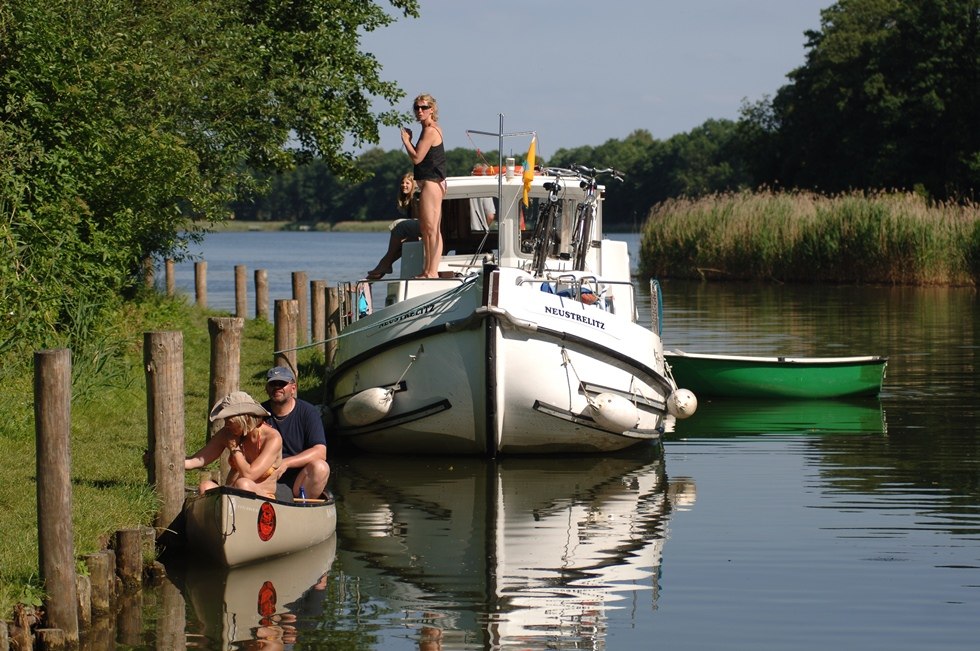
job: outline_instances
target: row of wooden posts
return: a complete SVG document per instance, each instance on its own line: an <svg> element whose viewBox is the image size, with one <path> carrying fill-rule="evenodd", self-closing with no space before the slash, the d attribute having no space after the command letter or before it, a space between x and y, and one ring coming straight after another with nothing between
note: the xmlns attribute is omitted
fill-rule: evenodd
<svg viewBox="0 0 980 651"><path fill-rule="evenodd" d="M295 271L291 273L292 299L297 301L295 318L297 331L296 345L303 346L310 342L309 335L313 342L325 342L321 351L329 361L336 346L335 340L343 323L347 296L337 287L328 287L328 280L309 280L306 271ZM268 271L264 269L255 269L253 276L255 295L255 318L269 320L269 309ZM245 265L235 265L234 270L235 302L234 315L239 318L248 318L247 303L247 269ZM194 265L195 304L206 309L208 301L207 280L207 261L196 261ZM170 297L176 293L174 260L165 260L165 291ZM151 273L148 277L148 283L153 284L153 278ZM277 344L276 350L283 350ZM279 310L278 300L275 308Z"/></svg>
<svg viewBox="0 0 980 651"><path fill-rule="evenodd" d="M47 598L44 607L44 627L31 630L27 622L0 622L0 651L15 649L77 649L82 632L111 612L115 600L141 590L146 559L154 559L158 540L156 532L168 532L182 510L185 494L185 430L183 333L179 331L144 332L144 360L148 422L146 463L149 483L154 487L161 505L152 527L118 531L113 542L114 548L84 557L88 575L77 575L73 538L70 445L71 351L67 349L42 350L34 353L34 386L39 567ZM244 325L244 267L236 267L236 317L211 317L208 321L210 348L209 404L240 388L241 337ZM294 299L276 299L274 316L275 342L272 363L297 369L297 349L306 341L305 272L293 272ZM325 359L330 360L333 350L331 343L342 325L346 297L336 288L327 288L325 280L311 282L313 338L324 345ZM256 270L256 318L268 318L260 310L268 289L264 270ZM206 307L206 264L196 271L198 303ZM167 292L171 292L172 264L167 265ZM183 612L178 616L182 641ZM176 642L168 633L163 637Z"/></svg>

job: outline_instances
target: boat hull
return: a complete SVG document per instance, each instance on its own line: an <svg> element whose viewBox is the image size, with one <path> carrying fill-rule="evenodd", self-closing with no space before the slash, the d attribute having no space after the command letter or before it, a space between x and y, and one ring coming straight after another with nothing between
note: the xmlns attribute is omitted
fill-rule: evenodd
<svg viewBox="0 0 980 651"><path fill-rule="evenodd" d="M665 356L676 382L700 396L759 398L806 398L819 399L878 395L881 389L888 358L873 356L826 358L793 358L736 356L667 352Z"/></svg>
<svg viewBox="0 0 980 651"><path fill-rule="evenodd" d="M521 272L510 269L498 269L474 276L461 285L392 306L354 323L344 332L334 373L327 379L339 436L366 451L393 453L429 453L494 455L609 452L660 439L664 424L666 398L673 388L664 375L659 337L654 332L615 314L540 290L538 285L520 285ZM372 423L355 423L345 417L345 403L362 391L381 387L391 387L391 410ZM629 424L621 427L598 421L589 403L599 395L617 395L627 406Z"/></svg>
<svg viewBox="0 0 980 651"><path fill-rule="evenodd" d="M188 547L202 552L225 567L233 567L298 551L322 542L334 534L336 527L336 508L332 499L288 502L264 498L250 492L222 486L188 498L185 507Z"/></svg>

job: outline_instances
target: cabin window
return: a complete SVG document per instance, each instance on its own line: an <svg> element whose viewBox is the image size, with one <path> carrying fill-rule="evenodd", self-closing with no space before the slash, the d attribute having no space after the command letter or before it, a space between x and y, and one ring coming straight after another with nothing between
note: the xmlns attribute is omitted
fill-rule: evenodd
<svg viewBox="0 0 980 651"><path fill-rule="evenodd" d="M473 253L480 249L486 251L497 248L498 210L498 202L495 197L447 199L443 201L441 227L444 245L443 253ZM483 224L489 221L489 234Z"/></svg>

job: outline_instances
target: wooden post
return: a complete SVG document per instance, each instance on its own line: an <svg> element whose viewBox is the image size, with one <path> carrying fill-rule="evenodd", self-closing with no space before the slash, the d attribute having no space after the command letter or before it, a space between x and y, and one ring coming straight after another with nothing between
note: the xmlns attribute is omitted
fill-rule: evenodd
<svg viewBox="0 0 980 651"><path fill-rule="evenodd" d="M83 630L87 629L91 626L92 622L91 589L91 576L76 573L76 588L78 600L78 615L80 628ZM3 647L0 643L0 651L8 651Z"/></svg>
<svg viewBox="0 0 980 651"><path fill-rule="evenodd" d="M269 316L269 301L268 278L267 271L263 269L257 269L254 273L255 295L256 319L268 320Z"/></svg>
<svg viewBox="0 0 980 651"><path fill-rule="evenodd" d="M298 302L297 339L297 345L305 345L309 340L309 320L308 316L309 312L308 287L307 273L302 271L294 271L292 274L292 284L293 298Z"/></svg>
<svg viewBox="0 0 980 651"><path fill-rule="evenodd" d="M203 308L207 307L207 261L199 261L194 264L195 276L195 293L197 306Z"/></svg>
<svg viewBox="0 0 980 651"><path fill-rule="evenodd" d="M213 405L225 396L240 389L240 363L241 337L245 321L241 318L227 317L212 317L207 320L210 336L210 356L209 407ZM209 423L207 438L209 440L218 430L217 423Z"/></svg>
<svg viewBox="0 0 980 651"><path fill-rule="evenodd" d="M42 628L37 630L37 646L38 651L62 651L68 648L67 635L66 631L56 628Z"/></svg>
<svg viewBox="0 0 980 651"><path fill-rule="evenodd" d="M329 287L326 293L326 326L325 339L327 339L325 347L324 359L327 366L332 365L336 354L337 346L337 342L336 338L339 334L341 321L341 306L339 291L337 287Z"/></svg>
<svg viewBox="0 0 980 651"><path fill-rule="evenodd" d="M242 319L247 318L247 298L246 275L246 269L245 265L235 265L235 303L236 307L235 316Z"/></svg>
<svg viewBox="0 0 980 651"><path fill-rule="evenodd" d="M150 256L146 256L143 260L144 279L145 287L148 289L153 289L155 285L155 266L153 258Z"/></svg>
<svg viewBox="0 0 980 651"><path fill-rule="evenodd" d="M135 528L116 531L115 546L117 554L117 573L122 583L123 589L130 592L140 589L142 585L143 555L143 534L142 529Z"/></svg>
<svg viewBox="0 0 980 651"><path fill-rule="evenodd" d="M89 573L91 584L91 594L90 598L93 617L96 619L109 613L111 609L111 604L114 593L115 583L114 554L110 551L103 551L84 556L84 560Z"/></svg>
<svg viewBox="0 0 980 651"><path fill-rule="evenodd" d="M71 373L71 353L67 348L34 352L34 390L36 445L37 508L40 575L50 600L46 605L48 625L64 630L68 642L76 646L79 641L72 521L72 503L70 441Z"/></svg>
<svg viewBox="0 0 980 651"><path fill-rule="evenodd" d="M155 525L161 530L169 527L181 512L184 498L185 416L183 366L183 340L181 331L144 332L144 363L147 392L148 450L150 457L147 467L149 483L154 486L160 501L160 507L156 514Z"/></svg>
<svg viewBox="0 0 980 651"><path fill-rule="evenodd" d="M175 292L175 263L173 259L167 259L165 262L165 272L166 294L168 296L174 296Z"/></svg>
<svg viewBox="0 0 980 651"><path fill-rule="evenodd" d="M326 336L326 308L325 310L327 280L314 280L310 282L311 291L311 322L312 342L323 342ZM325 348L322 343L317 348L323 356L325 353Z"/></svg>
<svg viewBox="0 0 980 651"><path fill-rule="evenodd" d="M277 299L275 303L274 332L275 351L283 351L274 354L273 366L283 365L294 371L298 383L297 355L296 347L298 312L298 301L288 299Z"/></svg>

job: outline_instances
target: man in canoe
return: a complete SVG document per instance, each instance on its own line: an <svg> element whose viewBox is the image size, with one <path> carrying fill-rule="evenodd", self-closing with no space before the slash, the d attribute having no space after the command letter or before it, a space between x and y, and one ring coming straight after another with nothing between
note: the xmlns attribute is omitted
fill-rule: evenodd
<svg viewBox="0 0 980 651"><path fill-rule="evenodd" d="M281 499L292 497L319 498L324 494L329 477L330 469L326 459L327 455L326 437L320 413L312 404L297 397L297 387L294 373L288 367L276 366L268 371L266 389L269 399L261 404L270 414L266 422L280 433L283 441L283 455L277 492Z"/></svg>

